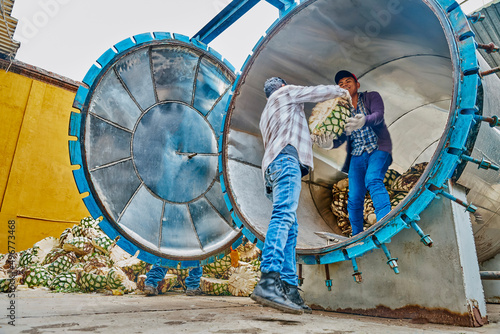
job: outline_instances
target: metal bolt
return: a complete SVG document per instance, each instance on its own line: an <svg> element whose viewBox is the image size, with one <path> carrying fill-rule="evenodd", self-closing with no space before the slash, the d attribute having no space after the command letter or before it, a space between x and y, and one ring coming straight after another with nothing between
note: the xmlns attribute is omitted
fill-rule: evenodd
<svg viewBox="0 0 500 334"><path fill-rule="evenodd" d="M428 236L430 235L426 235L424 236L420 239L421 241L425 246L432 247L433 243L433 240Z"/></svg>
<svg viewBox="0 0 500 334"><path fill-rule="evenodd" d="M359 284L362 283L362 278L361 274L362 274L361 272L357 272L356 274L356 272L352 275L353 277L355 282Z"/></svg>
<svg viewBox="0 0 500 334"><path fill-rule="evenodd" d="M445 197L451 200L464 207L465 207L465 210L469 212L473 213L478 209L473 204L469 204L463 201L444 191L443 190L443 189L431 184L428 189L433 192L437 194L440 194Z"/></svg>
<svg viewBox="0 0 500 334"><path fill-rule="evenodd" d="M485 71L479 73L479 76L482 78L488 75L490 75L497 72L500 72L500 67L496 67L489 70Z"/></svg>
<svg viewBox="0 0 500 334"><path fill-rule="evenodd" d="M478 169L482 168L486 170L490 168L497 171L500 169L500 167L495 165L488 161L483 159L479 160L466 155L462 155L461 158L461 159L478 164Z"/></svg>
<svg viewBox="0 0 500 334"><path fill-rule="evenodd" d="M327 264L325 264L325 270L326 278L325 283L328 289L328 291L331 291L332 285L332 281L330 277L329 269L329 265Z"/></svg>
<svg viewBox="0 0 500 334"><path fill-rule="evenodd" d="M484 49L488 55L492 53L497 52L499 51L499 47L492 42L488 43L490 44L485 44L477 43L477 48L480 49Z"/></svg>
<svg viewBox="0 0 500 334"><path fill-rule="evenodd" d="M354 272L353 277L355 282L358 283L362 283L362 279L361 272L359 272L358 266L356 260L356 258L353 258L351 259L352 263Z"/></svg>
<svg viewBox="0 0 500 334"><path fill-rule="evenodd" d="M467 15L467 17L471 22L472 23L480 22L484 20L485 19L485 15L479 12L476 12L476 13L469 15Z"/></svg>
<svg viewBox="0 0 500 334"><path fill-rule="evenodd" d="M482 280L500 280L500 271L480 271L480 276Z"/></svg>
<svg viewBox="0 0 500 334"><path fill-rule="evenodd" d="M394 270L395 274L399 274L398 264L397 263L397 259L390 259L387 263L390 267L390 268Z"/></svg>
<svg viewBox="0 0 500 334"><path fill-rule="evenodd" d="M398 259L391 256L390 252L386 246L385 244L381 243L380 246L384 252L388 260L387 263L390 267L390 268L394 270L395 274L399 274L399 271L397 261Z"/></svg>
<svg viewBox="0 0 500 334"><path fill-rule="evenodd" d="M303 285L304 278L302 276L302 264L298 264L298 285L301 286Z"/></svg>
<svg viewBox="0 0 500 334"><path fill-rule="evenodd" d="M421 241L425 246L432 247L433 241L429 236L428 234L426 235L414 220L410 224L413 229L418 233L421 238Z"/></svg>

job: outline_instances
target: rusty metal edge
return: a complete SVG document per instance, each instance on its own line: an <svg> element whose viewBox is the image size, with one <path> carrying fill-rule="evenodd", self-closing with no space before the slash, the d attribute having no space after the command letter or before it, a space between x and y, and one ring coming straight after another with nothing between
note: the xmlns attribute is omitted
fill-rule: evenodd
<svg viewBox="0 0 500 334"><path fill-rule="evenodd" d="M348 314L395 319L407 319L416 324L423 324L427 323L451 325L466 327L480 327L489 323L487 316L482 316L477 308L473 307L466 313L456 313L443 308L429 308L418 305L408 305L400 308L394 309L383 305L379 305L375 308L368 309L338 308L339 309L325 308L315 304L309 305L313 310L334 312Z"/></svg>
<svg viewBox="0 0 500 334"><path fill-rule="evenodd" d="M27 64L17 60L10 61L5 59L0 58L0 69L3 70L24 76L28 78L40 81L54 86L59 87L72 92L76 92L78 88L82 83L60 75L54 73L37 67L32 65Z"/></svg>

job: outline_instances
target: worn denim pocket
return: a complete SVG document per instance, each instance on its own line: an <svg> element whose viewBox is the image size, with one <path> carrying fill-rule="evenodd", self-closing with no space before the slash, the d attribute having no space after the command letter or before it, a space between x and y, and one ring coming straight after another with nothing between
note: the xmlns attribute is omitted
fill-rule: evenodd
<svg viewBox="0 0 500 334"><path fill-rule="evenodd" d="M276 180L281 174L283 169L282 164L283 166L283 160L287 158L283 157L278 159L277 159L270 164L266 170L264 174L265 178L266 197L271 201L273 201L273 184Z"/></svg>
<svg viewBox="0 0 500 334"><path fill-rule="evenodd" d="M273 170L268 172L267 177L270 183L274 183L277 178L278 178L282 171L282 170L280 167L279 169Z"/></svg>
<svg viewBox="0 0 500 334"><path fill-rule="evenodd" d="M273 161L269 166L266 171L265 173L266 181L267 181L272 184L279 177L281 173L283 168L282 165L282 160L287 158L281 158L283 159Z"/></svg>

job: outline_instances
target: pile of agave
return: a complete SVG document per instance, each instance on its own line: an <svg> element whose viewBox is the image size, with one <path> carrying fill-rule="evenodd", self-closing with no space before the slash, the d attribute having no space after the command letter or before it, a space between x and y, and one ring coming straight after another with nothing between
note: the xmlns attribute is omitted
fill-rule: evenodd
<svg viewBox="0 0 500 334"><path fill-rule="evenodd" d="M428 163L424 162L410 167L407 171L401 174L390 168L386 173L383 182L389 194L392 208L396 207L406 196L415 185L424 171ZM337 224L345 236L350 236L352 232L347 210L348 188L348 178L341 180L333 185L332 195L333 195L331 207L333 213L337 219ZM373 203L368 192L367 193L364 204L364 224L365 228L369 227L377 222Z"/></svg>
<svg viewBox="0 0 500 334"><path fill-rule="evenodd" d="M59 238L48 237L36 243L30 248L17 253L0 255L0 293L21 289L45 288L58 292L103 292L118 295L130 293L142 293L145 277L151 266L137 258L139 251L132 256L116 245L116 241L107 237L99 227L99 220L88 216L74 226L63 231ZM204 276L200 284L207 294L222 295L250 295L258 279L258 272L260 251L251 243L240 245L237 249L214 263L204 266ZM187 269L170 268L165 277L159 284L160 293L178 289L185 289L184 281L188 273ZM211 281L217 280L222 289ZM237 282L230 285L231 280Z"/></svg>

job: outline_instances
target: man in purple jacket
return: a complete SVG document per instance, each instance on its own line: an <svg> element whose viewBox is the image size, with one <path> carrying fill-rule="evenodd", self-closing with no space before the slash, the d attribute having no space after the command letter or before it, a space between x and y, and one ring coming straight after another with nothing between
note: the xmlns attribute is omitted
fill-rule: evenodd
<svg viewBox="0 0 500 334"><path fill-rule="evenodd" d="M326 149L337 148L347 140L347 156L342 171L349 174L348 212L353 236L363 231L363 216L365 195L368 190L372 199L378 221L390 212L391 208L389 195L384 185L383 180L389 166L392 162L392 144L389 132L384 120L384 105L379 92L358 92L360 85L355 75L348 71L342 70L336 74L335 81L340 87L349 91L352 101L354 117L349 118L346 123L345 132L338 139L334 140L332 135L315 136L313 140L320 147Z"/></svg>

